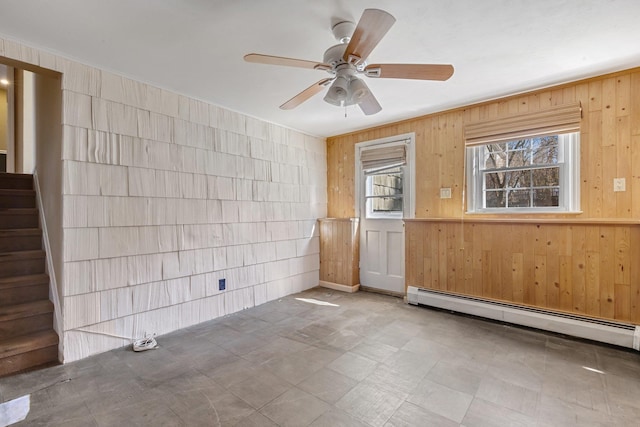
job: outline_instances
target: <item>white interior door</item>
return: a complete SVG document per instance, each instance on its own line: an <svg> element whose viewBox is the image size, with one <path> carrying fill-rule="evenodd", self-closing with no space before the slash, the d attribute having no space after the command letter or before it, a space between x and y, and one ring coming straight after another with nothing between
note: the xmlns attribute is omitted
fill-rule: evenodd
<svg viewBox="0 0 640 427"><path fill-rule="evenodd" d="M356 144L356 170L359 177L356 181L358 198L357 209L360 219L360 285L367 287L400 294L405 294L404 261L404 225L403 218L413 217L412 190L412 147L413 137L410 135L386 140ZM388 162L379 159L386 153L392 153L394 147L404 146L402 160L395 159ZM376 166L367 165L363 159L374 157ZM375 156L362 155L366 150L378 150Z"/></svg>
<svg viewBox="0 0 640 427"><path fill-rule="evenodd" d="M360 284L364 286L397 293L404 293L404 237L402 220L394 219L367 219L363 216L360 220L360 228L361 243Z"/></svg>

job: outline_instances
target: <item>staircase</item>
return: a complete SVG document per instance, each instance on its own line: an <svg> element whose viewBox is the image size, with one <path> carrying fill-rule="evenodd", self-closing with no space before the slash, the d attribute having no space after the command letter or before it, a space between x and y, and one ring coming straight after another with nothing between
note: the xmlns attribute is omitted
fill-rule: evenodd
<svg viewBox="0 0 640 427"><path fill-rule="evenodd" d="M45 273L45 253L42 249L42 232L39 226L38 210L36 208L36 194L33 188L33 177L29 175L0 173L0 377L34 368L58 363L58 337L53 328L53 305L49 299L49 278Z"/></svg>

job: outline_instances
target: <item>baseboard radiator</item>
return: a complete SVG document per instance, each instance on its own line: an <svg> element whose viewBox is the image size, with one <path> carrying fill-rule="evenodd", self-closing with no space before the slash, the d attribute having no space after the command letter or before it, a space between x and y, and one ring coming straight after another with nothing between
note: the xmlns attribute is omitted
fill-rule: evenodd
<svg viewBox="0 0 640 427"><path fill-rule="evenodd" d="M407 293L407 300L409 304L429 306L452 311L534 328L629 348L640 350L640 326L554 312L546 310L509 304L460 295L454 295L442 292L409 286Z"/></svg>

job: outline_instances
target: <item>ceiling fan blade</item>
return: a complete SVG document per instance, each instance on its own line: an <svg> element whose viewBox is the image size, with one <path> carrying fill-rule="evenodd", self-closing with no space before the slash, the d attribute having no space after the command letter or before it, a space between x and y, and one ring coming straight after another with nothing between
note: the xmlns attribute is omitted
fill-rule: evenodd
<svg viewBox="0 0 640 427"><path fill-rule="evenodd" d="M377 45L395 22L395 18L390 14L382 10L376 9L366 9L363 13L353 34L343 56L344 61L354 63L366 60L372 51Z"/></svg>
<svg viewBox="0 0 640 427"><path fill-rule="evenodd" d="M447 80L453 75L454 67L448 64L372 64L365 67L364 74L369 77L378 78L418 79L421 80L434 80L443 81Z"/></svg>
<svg viewBox="0 0 640 427"><path fill-rule="evenodd" d="M316 62L291 58L282 57L251 53L244 56L244 60L248 62L264 64L294 67L312 69L320 68L323 69L331 69L330 65Z"/></svg>
<svg viewBox="0 0 640 427"><path fill-rule="evenodd" d="M324 87L325 87L335 79L330 78L326 78L319 81L307 88L290 99L280 106L279 108L284 110L288 110L292 109L296 107L318 93L322 91Z"/></svg>
<svg viewBox="0 0 640 427"><path fill-rule="evenodd" d="M365 115L372 115L381 112L382 108L375 97L372 92L368 92L370 93L360 101L358 105Z"/></svg>

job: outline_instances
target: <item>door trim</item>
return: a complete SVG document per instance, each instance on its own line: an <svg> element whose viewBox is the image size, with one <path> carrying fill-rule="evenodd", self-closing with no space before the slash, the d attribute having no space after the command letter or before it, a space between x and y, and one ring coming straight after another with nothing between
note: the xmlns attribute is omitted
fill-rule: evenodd
<svg viewBox="0 0 640 427"><path fill-rule="evenodd" d="M6 172L11 173L15 173L16 170L15 165L15 124L16 116L15 111L16 107L15 100L15 87L14 68L8 65L7 66L7 79L11 82L7 88L7 99L8 103L7 108L7 139L6 162Z"/></svg>

